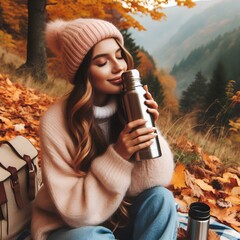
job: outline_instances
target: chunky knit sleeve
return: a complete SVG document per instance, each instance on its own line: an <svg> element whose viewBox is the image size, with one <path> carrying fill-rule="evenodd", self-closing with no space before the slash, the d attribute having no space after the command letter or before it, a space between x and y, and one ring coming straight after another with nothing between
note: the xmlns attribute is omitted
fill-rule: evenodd
<svg viewBox="0 0 240 240"><path fill-rule="evenodd" d="M137 195L144 190L158 185L167 186L170 182L172 178L174 168L174 164L173 157L170 147L165 138L164 138L159 131L158 133L162 155L162 156L158 158L139 161L134 163L134 169L132 175L132 180L131 185L129 189L128 194L132 196L136 196Z"/></svg>
<svg viewBox="0 0 240 240"><path fill-rule="evenodd" d="M71 140L66 130L63 115L62 105L58 104L53 106L42 118L40 126L40 133L42 157L42 169L44 188L46 188L47 194L50 198L51 204L48 205L55 207L48 212L56 211L65 223L72 227L76 227L86 225L93 225L101 223L108 219L118 208L130 185L133 166L131 163L121 158L113 149L111 145L104 154L94 159L91 168L85 177L79 177L74 171L71 166L71 162L74 156L74 148ZM39 205L41 205L41 199L37 199ZM47 205L42 207L47 208Z"/></svg>

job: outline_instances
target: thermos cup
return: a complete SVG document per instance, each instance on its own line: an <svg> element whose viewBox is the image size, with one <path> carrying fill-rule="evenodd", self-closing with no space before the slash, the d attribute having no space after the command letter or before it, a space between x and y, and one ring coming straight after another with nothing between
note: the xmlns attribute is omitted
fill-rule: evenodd
<svg viewBox="0 0 240 240"><path fill-rule="evenodd" d="M144 103L146 99L145 96L146 92L143 87L138 69L133 69L127 71L122 74L123 88L123 101L124 107L127 117L128 122L139 119L144 119L147 121L145 126L150 128L155 126L154 120L151 115L147 111L147 107ZM134 160L140 160L156 158L161 156L161 151L158 136L153 139L153 143L150 146L139 151L133 156Z"/></svg>
<svg viewBox="0 0 240 240"><path fill-rule="evenodd" d="M206 240L208 239L208 235L210 216L210 208L207 204L200 202L195 202L191 204L190 207L188 215L188 222L187 231L188 239L191 240Z"/></svg>

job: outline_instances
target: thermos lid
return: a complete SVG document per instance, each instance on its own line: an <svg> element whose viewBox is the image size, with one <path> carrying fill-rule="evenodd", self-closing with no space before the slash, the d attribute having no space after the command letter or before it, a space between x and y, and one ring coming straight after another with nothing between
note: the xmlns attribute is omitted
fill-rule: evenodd
<svg viewBox="0 0 240 240"><path fill-rule="evenodd" d="M123 88L125 89L129 89L127 90L133 89L137 86L142 86L139 72L137 69L133 69L123 72L121 78L122 76Z"/></svg>
<svg viewBox="0 0 240 240"><path fill-rule="evenodd" d="M199 220L208 220L210 217L210 207L206 204L202 202L195 202L190 205L189 214L189 215L192 219Z"/></svg>
<svg viewBox="0 0 240 240"><path fill-rule="evenodd" d="M122 74L123 81L124 79L135 78L140 78L140 75L138 70L137 69L134 69L126 71Z"/></svg>

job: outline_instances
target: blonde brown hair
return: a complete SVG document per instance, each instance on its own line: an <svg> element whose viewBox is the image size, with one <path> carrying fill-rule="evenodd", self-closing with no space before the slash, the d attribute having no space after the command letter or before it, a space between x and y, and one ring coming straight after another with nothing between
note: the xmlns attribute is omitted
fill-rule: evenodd
<svg viewBox="0 0 240 240"><path fill-rule="evenodd" d="M74 87L67 99L66 112L67 125L70 132L71 137L76 147L76 153L72 163L74 169L84 176L88 170L91 164L91 161L97 156L103 153L106 149L108 145L103 139L102 132L97 125L94 118L93 111L93 91L92 87L88 78L88 70L90 65L93 49L93 47L85 57L76 74L74 80ZM122 51L122 55L126 62L129 69L133 68L133 60L131 54L115 39Z"/></svg>
<svg viewBox="0 0 240 240"><path fill-rule="evenodd" d="M76 148L76 153L73 160L72 165L75 170L80 176L84 177L89 169L94 158L105 152L108 146L108 144L101 130L96 123L93 114L93 90L88 77L88 71L92 57L93 47L86 55L77 72L73 81L74 87L67 99L66 110L67 125L72 139ZM126 206L129 205L127 201L123 201L119 208L119 211L115 214L110 221L113 226L120 225L123 219L127 217L127 211ZM121 110L119 110L117 114L113 117L112 122L116 128L118 125L118 129L115 128L115 136L111 139L115 141L123 126L121 119ZM115 39L122 51L122 55L126 62L129 70L133 68L133 60L131 55L120 43L117 39ZM121 109L120 105L118 109Z"/></svg>

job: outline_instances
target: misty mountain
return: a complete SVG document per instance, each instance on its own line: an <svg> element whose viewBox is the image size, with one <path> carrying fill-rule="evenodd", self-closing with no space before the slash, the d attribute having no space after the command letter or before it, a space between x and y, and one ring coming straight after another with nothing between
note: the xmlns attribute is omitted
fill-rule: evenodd
<svg viewBox="0 0 240 240"><path fill-rule="evenodd" d="M137 44L144 47L151 55L153 54L165 45L169 40L180 28L183 24L187 22L187 20L193 16L198 14L207 8L208 8L217 2L224 0L213 0L209 1L205 1L197 2L196 6L192 8L174 6L174 7L163 8L162 11L166 14L166 19L159 21L155 21L150 18L152 17L142 16L133 16L145 27L146 31L139 31L135 29L130 29L130 31Z"/></svg>
<svg viewBox="0 0 240 240"><path fill-rule="evenodd" d="M219 36L207 44L195 49L190 53L186 59L184 59L178 64L173 67L171 74L174 75L177 81L177 95L180 96L182 91L185 90L194 79L197 72L201 71L204 76L208 79L210 79L215 68L218 62L220 61L223 63L226 74L227 80L236 80L239 84L240 82L240 27L232 31Z"/></svg>
<svg viewBox="0 0 240 240"><path fill-rule="evenodd" d="M170 69L174 64L178 64L182 59L187 57L190 52L194 49L206 44L215 38L220 34L223 34L234 29L240 25L240 1L236 0L225 0L221 1L218 1L213 5L205 9L201 13L195 14L179 27L178 31L170 38L166 44L154 52L153 56L156 61L162 68L166 68Z"/></svg>

